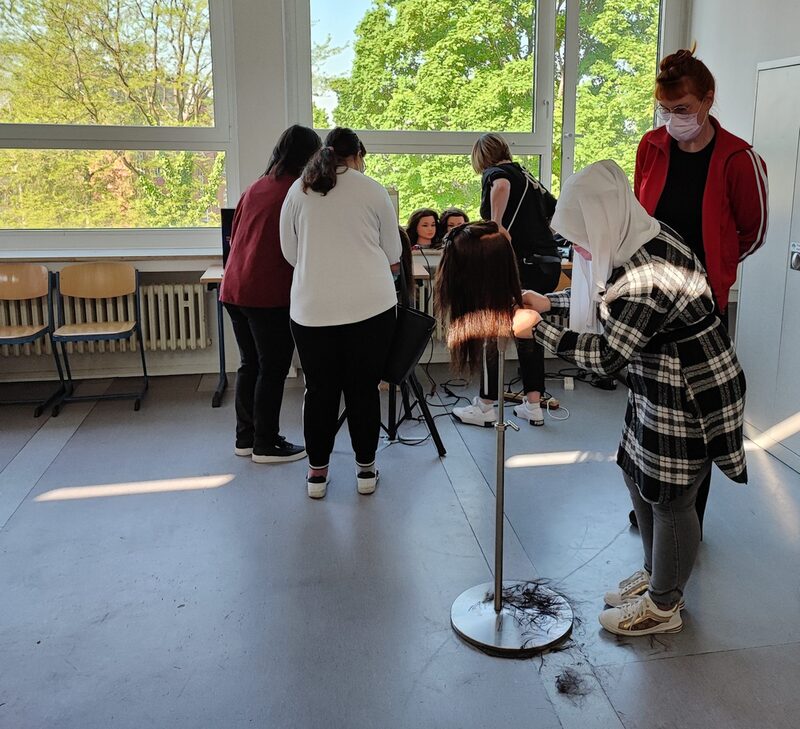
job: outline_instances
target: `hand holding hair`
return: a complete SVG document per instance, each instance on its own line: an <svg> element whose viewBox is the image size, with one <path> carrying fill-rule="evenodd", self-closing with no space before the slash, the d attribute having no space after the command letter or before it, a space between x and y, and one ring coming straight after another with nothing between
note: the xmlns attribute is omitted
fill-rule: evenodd
<svg viewBox="0 0 800 729"><path fill-rule="evenodd" d="M542 318L540 314L532 309L524 308L520 308L515 310L513 317L513 330L514 336L518 339L532 339L534 329L541 322Z"/></svg>
<svg viewBox="0 0 800 729"><path fill-rule="evenodd" d="M531 309L540 313L545 313L551 310L551 305L548 297L531 290L524 290L522 294L522 301L524 308Z"/></svg>

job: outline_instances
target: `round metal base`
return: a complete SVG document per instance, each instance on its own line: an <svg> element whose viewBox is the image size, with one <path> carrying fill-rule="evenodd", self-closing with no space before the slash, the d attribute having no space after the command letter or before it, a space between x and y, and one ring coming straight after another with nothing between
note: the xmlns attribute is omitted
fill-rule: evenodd
<svg viewBox="0 0 800 729"><path fill-rule="evenodd" d="M486 653L497 656L521 658L539 653L555 645L570 635L573 624L573 611L567 600L554 591L535 582L517 581L504 581L502 607L498 614L494 608L494 583L490 582L473 587L462 593L454 602L451 609L451 624L456 633L464 640Z"/></svg>

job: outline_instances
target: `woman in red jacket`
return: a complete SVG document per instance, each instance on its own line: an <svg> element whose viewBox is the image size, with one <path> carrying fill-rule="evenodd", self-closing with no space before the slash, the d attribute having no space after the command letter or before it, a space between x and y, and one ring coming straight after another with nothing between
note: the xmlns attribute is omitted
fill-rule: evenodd
<svg viewBox="0 0 800 729"><path fill-rule="evenodd" d="M306 456L304 447L290 443L279 434L279 420L285 379L288 373L294 348L289 322L289 299L293 270L281 252L279 229L281 207L290 187L299 176L308 160L322 146L318 135L310 128L294 125L282 133L273 151L265 173L244 192L236 208L232 227L231 244L220 295L230 316L241 357L236 383L236 456L251 456L255 463L274 463L298 460Z"/></svg>
<svg viewBox="0 0 800 729"><path fill-rule="evenodd" d="M715 81L707 66L694 56L694 50L682 49L661 61L655 92L661 126L644 135L637 152L634 185L635 195L648 213L677 232L703 263L714 297L718 316L726 324L730 288L735 281L739 263L764 243L767 227L767 166L747 142L726 131L710 113L714 102ZM700 490L696 503L701 525L710 483L710 472Z"/></svg>

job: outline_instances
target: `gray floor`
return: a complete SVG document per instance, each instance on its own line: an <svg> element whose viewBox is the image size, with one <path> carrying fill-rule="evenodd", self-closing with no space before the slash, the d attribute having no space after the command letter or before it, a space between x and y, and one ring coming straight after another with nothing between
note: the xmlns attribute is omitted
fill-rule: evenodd
<svg viewBox="0 0 800 729"><path fill-rule="evenodd" d="M613 459L625 404L625 391L604 392L579 384L573 393L551 388L571 410L570 419L508 433L507 457L531 454L538 464L507 469L507 576L550 578L570 599L580 620L567 650L527 662L490 658L461 643L449 629L449 605L463 589L490 579L493 543L494 431L456 425L446 417L437 419L449 454L440 462L430 441L414 448L395 444L380 451L381 483L374 497L358 497L347 439L343 431L332 462L332 482L326 500L312 503L304 494L304 463L262 467L232 455L233 412L230 394L221 409L210 408L209 377L156 378L140 413L121 401L71 404L58 418L33 420L30 407L8 406L0 409L0 728L37 729L258 727L312 729L487 727L710 728L797 727L800 708L800 476L758 449L749 451L750 486L740 488L714 476L703 547L688 593L684 632L654 640L618 640L601 632L596 620L602 592L640 564L637 535L626 527L629 504ZM299 440L301 390L289 388L284 405L284 435ZM559 694L555 680L568 666L578 674L582 696ZM126 383L93 382L86 386L100 392ZM425 435L424 425L403 428L408 438Z"/></svg>

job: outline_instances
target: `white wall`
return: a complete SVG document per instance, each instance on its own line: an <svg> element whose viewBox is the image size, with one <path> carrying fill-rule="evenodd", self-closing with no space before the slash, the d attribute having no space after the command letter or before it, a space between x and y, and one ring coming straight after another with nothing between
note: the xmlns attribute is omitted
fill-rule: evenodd
<svg viewBox="0 0 800 729"><path fill-rule="evenodd" d="M697 41L697 54L709 67L717 80L716 114L725 128L748 141L752 139L757 63L800 55L800 2L796 0L693 0L689 36Z"/></svg>
<svg viewBox="0 0 800 729"><path fill-rule="evenodd" d="M230 207L235 206L239 194L264 171L270 153L279 135L287 127L283 4L281 0L233 0L233 35L232 39L236 96L235 112L233 120L234 133L238 133L239 163L239 190L230 189L229 202Z"/></svg>

